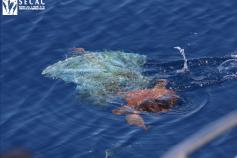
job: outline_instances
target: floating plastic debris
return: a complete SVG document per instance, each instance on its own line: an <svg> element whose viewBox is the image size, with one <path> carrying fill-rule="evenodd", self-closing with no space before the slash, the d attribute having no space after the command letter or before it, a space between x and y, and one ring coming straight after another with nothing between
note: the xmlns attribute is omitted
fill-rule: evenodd
<svg viewBox="0 0 237 158"><path fill-rule="evenodd" d="M103 52L86 52L83 54L65 59L47 67L42 73L42 74L50 77L56 79L61 79L66 82L75 83L77 87L76 88L81 96L90 98L98 103L102 103L110 100L118 93L127 91L132 90L145 88L149 82L150 79L142 74L142 70L141 66L145 64L146 60L146 56L132 53L127 53L119 51L107 51Z"/></svg>

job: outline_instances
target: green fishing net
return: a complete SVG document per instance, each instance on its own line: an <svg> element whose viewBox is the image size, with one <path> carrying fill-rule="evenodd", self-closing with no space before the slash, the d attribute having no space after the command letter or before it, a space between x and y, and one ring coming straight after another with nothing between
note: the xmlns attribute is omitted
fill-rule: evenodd
<svg viewBox="0 0 237 158"><path fill-rule="evenodd" d="M150 79L142 74L142 65L144 65L146 61L146 56L132 53L126 53L119 51L107 51L103 52L87 52L84 54L70 57L62 61L56 63L47 67L42 73L43 74L55 79L61 79L67 82L71 82L76 84L76 88L79 94L84 97L90 98L95 101L99 103L110 100L119 93L137 89L145 88L147 85Z"/></svg>

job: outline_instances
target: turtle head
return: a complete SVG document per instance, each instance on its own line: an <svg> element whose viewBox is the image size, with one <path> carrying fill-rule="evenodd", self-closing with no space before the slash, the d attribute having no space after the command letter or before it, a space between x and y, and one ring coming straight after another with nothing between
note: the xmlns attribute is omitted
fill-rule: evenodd
<svg viewBox="0 0 237 158"><path fill-rule="evenodd" d="M164 89L165 89L168 83L169 82L165 79L159 79L156 83L155 87L153 88Z"/></svg>

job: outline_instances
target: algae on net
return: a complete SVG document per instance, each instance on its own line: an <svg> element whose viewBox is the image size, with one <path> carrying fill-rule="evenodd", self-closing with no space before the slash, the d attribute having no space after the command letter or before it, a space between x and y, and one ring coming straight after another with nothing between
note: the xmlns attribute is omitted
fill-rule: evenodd
<svg viewBox="0 0 237 158"><path fill-rule="evenodd" d="M112 99L116 96L121 92L126 92L130 90L145 88L150 80L150 79L142 74L142 67L146 61L146 56L132 53L127 53L119 51L106 51L104 52L87 52L84 54L76 56L73 56L49 66L41 73L44 75L46 75L52 78L62 79L66 82L71 82L76 84L76 88L78 92L81 96L89 98L98 103L103 103Z"/></svg>

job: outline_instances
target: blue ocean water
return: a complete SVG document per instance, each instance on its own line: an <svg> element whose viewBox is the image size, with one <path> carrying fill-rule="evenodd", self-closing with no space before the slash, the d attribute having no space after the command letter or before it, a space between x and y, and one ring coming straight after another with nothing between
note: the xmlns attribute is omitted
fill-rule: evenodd
<svg viewBox="0 0 237 158"><path fill-rule="evenodd" d="M172 1L158 0L143 1L127 0L120 1L110 0L101 1L93 0L82 1L70 0L68 1L46 1L46 11L21 11L18 16L1 16L1 117L0 121L1 145L0 152L6 151L18 148L25 148L33 153L34 157L41 158L55 157L60 158L76 158L111 157L115 158L126 157L140 158L145 157L160 157L173 146L200 129L205 125L221 117L237 108L236 97L237 82L234 80L216 84L202 88L194 88L180 93L187 100L184 105L173 112L156 116L146 114L145 119L151 127L146 131L126 124L123 116L116 116L111 113L111 107L94 105L79 98L75 90L75 85L66 83L60 80L52 80L41 75L42 70L49 65L66 58L69 53L69 49L73 47L82 47L90 51L119 50L147 55L156 65L183 59L173 47L178 46L184 48L188 59L206 57L222 56L236 54L237 46L237 1L233 0L218 1L210 0L188 1L176 0ZM233 157L237 154L236 129L228 132L197 152L191 157Z"/></svg>

